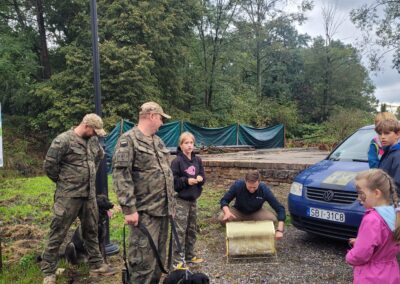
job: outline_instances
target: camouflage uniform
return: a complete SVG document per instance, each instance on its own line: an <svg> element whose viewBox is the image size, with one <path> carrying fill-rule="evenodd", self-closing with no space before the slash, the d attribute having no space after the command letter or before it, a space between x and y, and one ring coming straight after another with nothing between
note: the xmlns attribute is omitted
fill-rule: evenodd
<svg viewBox="0 0 400 284"><path fill-rule="evenodd" d="M43 260L41 266L42 272L46 275L54 274L56 272L59 249L73 221L79 216L81 223L83 236L89 256L89 264L94 267L104 263L99 249L98 240L98 210L96 202L96 190L95 186L96 170L101 160L104 156L104 152L100 145L97 137L95 136L88 139L84 139L75 134L72 129L61 134L54 139L47 153L44 164L44 169L48 177L56 183L55 200L53 210L53 218L51 224L48 244L43 254Z"/></svg>
<svg viewBox="0 0 400 284"><path fill-rule="evenodd" d="M146 137L136 126L133 129L123 135L118 141L113 158L113 186L124 214L128 215L138 212L140 221L147 227L157 247L162 260L165 261L167 237L168 231L168 215L175 215L175 202L173 183L173 175L169 165L169 152L162 141L158 136ZM147 238L137 227L131 226L129 238L128 262L131 273L131 282L136 284L159 283L161 273Z"/></svg>
<svg viewBox="0 0 400 284"><path fill-rule="evenodd" d="M175 221L180 243L186 260L190 260L195 256L194 249L196 241L197 223L197 201L188 201L177 197L177 203ZM174 254L174 264L182 261L180 257L178 249L175 242L173 242Z"/></svg>

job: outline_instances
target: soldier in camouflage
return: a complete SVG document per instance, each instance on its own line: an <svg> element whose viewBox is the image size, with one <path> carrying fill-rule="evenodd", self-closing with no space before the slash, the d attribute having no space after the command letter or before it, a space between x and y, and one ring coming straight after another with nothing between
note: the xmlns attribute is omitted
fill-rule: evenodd
<svg viewBox="0 0 400 284"><path fill-rule="evenodd" d="M131 274L131 283L140 284L158 283L161 277L161 271L157 264L156 259L147 238L137 226L139 221L146 226L152 237L163 262L165 262L168 227L168 216L175 216L175 201L173 183L173 175L169 165L169 152L160 138L155 134L165 119L170 118L157 103L147 102L140 107L138 125L131 130L121 136L117 144L113 158L113 186L125 217L125 224L132 225L129 237L128 260L129 270Z"/></svg>
<svg viewBox="0 0 400 284"><path fill-rule="evenodd" d="M100 145L97 136L106 136L101 118L95 114L87 114L78 126L57 136L53 141L47 153L44 163L44 169L48 177L56 183L53 211L53 218L51 223L48 244L44 251L42 258L41 269L45 277L43 283L48 284L56 283L56 273L59 251L60 247L71 225L78 216L80 218L82 233L89 256L89 264L92 272L100 274L111 274L117 271L104 263L99 249L98 238L98 210L96 200L96 191L95 187L96 171L105 153Z"/></svg>

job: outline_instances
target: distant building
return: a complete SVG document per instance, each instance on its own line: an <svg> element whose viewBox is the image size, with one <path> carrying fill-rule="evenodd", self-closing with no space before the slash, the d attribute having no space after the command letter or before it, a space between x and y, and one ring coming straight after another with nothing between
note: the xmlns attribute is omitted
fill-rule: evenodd
<svg viewBox="0 0 400 284"><path fill-rule="evenodd" d="M399 111L397 111L400 106L400 104L398 103L390 103L380 102L378 106L378 111L382 110L381 109L381 105L385 104L386 106L386 111L396 114Z"/></svg>

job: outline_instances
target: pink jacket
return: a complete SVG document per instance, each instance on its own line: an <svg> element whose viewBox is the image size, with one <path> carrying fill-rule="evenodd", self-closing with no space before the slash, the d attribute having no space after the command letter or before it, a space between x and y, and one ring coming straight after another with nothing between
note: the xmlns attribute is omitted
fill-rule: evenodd
<svg viewBox="0 0 400 284"><path fill-rule="evenodd" d="M400 284L400 271L396 256L400 251L400 245L395 242L392 232L381 216L373 209L368 209L363 218L358 232L357 239L353 248L349 250L346 256L346 262L353 266L354 279L353 283L358 284L370 284L374 283L379 284Z"/></svg>

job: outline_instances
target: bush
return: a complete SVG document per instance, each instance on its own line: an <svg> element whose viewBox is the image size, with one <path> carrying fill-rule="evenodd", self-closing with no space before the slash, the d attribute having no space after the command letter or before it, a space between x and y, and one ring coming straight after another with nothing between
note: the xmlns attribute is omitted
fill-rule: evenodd
<svg viewBox="0 0 400 284"><path fill-rule="evenodd" d="M329 118L327 122L325 122L324 126L326 130L327 136L330 136L334 141L339 142L351 134L358 129L363 126L368 125L373 123L373 115L370 113L356 109L349 109L337 108L333 114Z"/></svg>
<svg viewBox="0 0 400 284"><path fill-rule="evenodd" d="M32 132L29 126L29 121L27 117L19 116L9 116L5 115L3 121L3 147L4 168L0 168L0 177L32 176L42 174L42 166L44 154L46 150L47 140L43 137L41 137L37 134Z"/></svg>

